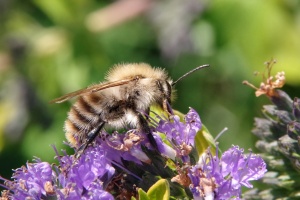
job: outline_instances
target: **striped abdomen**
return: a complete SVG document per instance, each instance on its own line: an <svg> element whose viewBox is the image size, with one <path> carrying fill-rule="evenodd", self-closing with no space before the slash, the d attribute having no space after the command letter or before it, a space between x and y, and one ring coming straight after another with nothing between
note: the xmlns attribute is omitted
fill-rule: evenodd
<svg viewBox="0 0 300 200"><path fill-rule="evenodd" d="M97 126L97 125L102 119L100 118L103 106L102 107L103 101L103 96L98 93L96 94L91 94L79 97L78 99L72 107L68 114L68 118L65 122L65 127L66 137L70 144L75 147L79 147L84 141L90 131Z"/></svg>

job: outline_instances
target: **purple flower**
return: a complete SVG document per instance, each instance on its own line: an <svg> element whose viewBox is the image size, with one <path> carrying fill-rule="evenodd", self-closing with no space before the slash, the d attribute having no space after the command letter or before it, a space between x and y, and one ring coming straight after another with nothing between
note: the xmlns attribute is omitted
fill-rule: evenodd
<svg viewBox="0 0 300 200"><path fill-rule="evenodd" d="M11 182L7 182L8 189L13 189L14 193L13 195L13 199L27 199L25 198L34 199L41 199L46 196L51 196L54 191L54 187L52 184L55 176L54 175L51 167L49 163L45 162L41 162L40 160L36 160L36 163L27 163L26 168L24 165L20 168L16 169L12 177L15 181Z"/></svg>
<svg viewBox="0 0 300 200"><path fill-rule="evenodd" d="M62 188L59 193L59 196L63 199L94 199L93 195L88 191L93 191L97 193L97 194L108 195L107 199L114 199L111 195L103 190L103 184L105 180L106 184L110 181L115 172L115 170L106 158L105 150L104 152L100 146L88 147L85 152L77 159L73 156L66 155L62 157L57 156L60 163L60 167L56 169L61 171L58 175L58 179L60 184Z"/></svg>
<svg viewBox="0 0 300 200"><path fill-rule="evenodd" d="M251 153L248 155L243 155L243 149L239 149L236 145L230 148L230 149L223 153L220 159L216 156L212 156L209 150L206 155L200 159L198 164L190 169L189 176L192 182L190 188L192 192L195 199L204 199L207 197L213 197L214 199L218 199L241 198L241 186L243 185L249 188L253 187L248 181L257 180L262 178L266 171L266 165L262 158L258 156Z"/></svg>
<svg viewBox="0 0 300 200"><path fill-rule="evenodd" d="M196 133L200 130L202 126L200 118L196 111L190 107L190 110L185 117L183 122L180 121L180 117L176 115L172 115L170 121L161 119L159 122L158 126L155 130L158 132L165 134L167 142L171 145L168 146L166 143L162 143L161 138L156 135L155 139L158 144L158 147L161 153L168 156L173 159L174 155L174 151L176 152L176 157L180 157L186 163L189 159L188 155L191 151L194 144L194 140Z"/></svg>
<svg viewBox="0 0 300 200"><path fill-rule="evenodd" d="M158 151L153 149L146 134L134 129L121 133L108 134L104 131L78 158L74 155L60 155L54 147L59 162L58 166L36 160L36 163L27 163L27 167L22 167L16 170L13 176L14 181L6 181L6 187L11 193L5 193L3 197L9 196L13 199L46 199L50 197L63 200L92 200L96 199L113 200L113 196L130 198L138 195L137 188L149 187L157 181L157 177L165 177L177 182L186 187L190 187L194 199L227 199L233 197L239 198L241 194L241 186L252 187L249 181L261 178L266 171L266 166L262 159L256 155L251 154L247 156L243 155L243 150L234 146L224 153L219 160L218 156L213 157L208 149L206 156L202 156L196 166L190 166L189 155L194 145L195 136L202 126L200 119L195 110L191 109L181 122L179 116L173 115L168 119L162 119L152 128L153 136L157 144ZM165 158L171 158L175 163Z"/></svg>
<svg viewBox="0 0 300 200"><path fill-rule="evenodd" d="M101 146L102 150L106 152L107 155L109 155L109 159L117 162L120 163L122 158L123 159L128 161L132 161L138 164L142 164L142 162L149 163L151 162L147 155L142 151L142 146L148 146L150 145L145 133L138 132L137 130L130 130L124 133L118 133L116 132L112 134L103 133L101 133L105 135L105 140L99 139L97 141L96 145L97 145Z"/></svg>
<svg viewBox="0 0 300 200"><path fill-rule="evenodd" d="M106 200L112 200L114 199L112 195L109 193L103 190L102 185L103 184L99 183L99 180L90 184L87 190L86 194L85 194L80 198L83 200L97 200L101 199Z"/></svg>
<svg viewBox="0 0 300 200"><path fill-rule="evenodd" d="M99 196L101 199L114 200L113 196L103 189L103 185L108 183L112 178L116 170L113 168L105 157L104 152L99 145L98 147L90 147L81 156L78 160L73 156L63 155L65 156L57 156L60 165L52 168L49 163L36 160L36 163L27 163L27 167L24 166L16 170L13 176L14 181L6 181L7 188L13 192L10 196L14 199L45 199L46 197L53 196L61 200L74 199L84 199L88 200L97 199Z"/></svg>
<svg viewBox="0 0 300 200"><path fill-rule="evenodd" d="M224 152L221 158L222 172L223 177L230 176L232 177L232 187L235 188L239 188L241 184L242 185L247 186L245 187L252 188L253 186L248 182L252 180L257 180L261 178L267 170L266 169L266 165L262 158L256 155L251 153L248 155L243 155L243 149L240 149L236 146L234 146L225 152Z"/></svg>

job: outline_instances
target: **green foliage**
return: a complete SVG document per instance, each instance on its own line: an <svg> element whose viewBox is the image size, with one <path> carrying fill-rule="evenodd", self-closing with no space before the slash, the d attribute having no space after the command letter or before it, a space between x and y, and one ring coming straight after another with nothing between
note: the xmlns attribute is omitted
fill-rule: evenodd
<svg viewBox="0 0 300 200"><path fill-rule="evenodd" d="M145 192L141 189L138 190L139 194L139 199L142 200L169 200L170 198L170 189L168 181L164 179L161 179L158 181L150 187L147 193Z"/></svg>
<svg viewBox="0 0 300 200"><path fill-rule="evenodd" d="M157 181L154 185L150 187L147 193L148 197L149 195L150 200L160 200L158 199L166 200L170 198L170 190L168 181L164 179L160 179L162 180Z"/></svg>
<svg viewBox="0 0 300 200"><path fill-rule="evenodd" d="M213 155L216 151L215 141L214 140L208 130L205 126L204 124L202 127L202 128L197 134L195 138L195 146L197 150L198 154L198 155L202 155L207 149L207 148L211 148L211 151Z"/></svg>

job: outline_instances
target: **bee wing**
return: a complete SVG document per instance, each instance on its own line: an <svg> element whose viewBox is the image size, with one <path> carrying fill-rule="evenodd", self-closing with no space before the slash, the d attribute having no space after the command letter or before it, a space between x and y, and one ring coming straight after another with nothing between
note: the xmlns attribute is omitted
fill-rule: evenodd
<svg viewBox="0 0 300 200"><path fill-rule="evenodd" d="M122 85L127 84L138 79L139 79L139 77L135 77L130 79L125 79L111 82L100 84L90 86L84 89L79 90L72 92L60 97L50 101L50 103L61 103L75 97L84 95L88 93L92 93L97 92L104 89L113 87Z"/></svg>

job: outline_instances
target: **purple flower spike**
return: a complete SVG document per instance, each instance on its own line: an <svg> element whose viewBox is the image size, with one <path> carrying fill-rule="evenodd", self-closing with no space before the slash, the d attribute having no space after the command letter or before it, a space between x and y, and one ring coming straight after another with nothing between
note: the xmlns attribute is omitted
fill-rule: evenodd
<svg viewBox="0 0 300 200"><path fill-rule="evenodd" d="M206 156L195 166L190 169L189 176L191 180L192 184L190 186L191 191L195 199L204 199L210 197L214 197L211 199L239 199L241 196L241 186L243 185L249 188L252 188L252 185L248 182L253 180L257 180L263 177L266 172L266 165L262 158L258 156L251 153L248 155L243 155L243 150L236 146L234 146L225 152L224 152L220 159L216 156L213 157L209 150Z"/></svg>
<svg viewBox="0 0 300 200"><path fill-rule="evenodd" d="M103 130L100 136L89 146L85 150L79 157L75 155L68 155L65 151L61 156L54 147L59 165L51 165L38 159L34 163L30 163L14 171L13 182L0 177L0 181L4 181L6 192L1 194L4 199L47 199L70 200L91 200L102 199L106 200L121 199L130 199L138 197L138 188L149 187L157 181L160 176L182 185L182 189L189 187L191 191L186 198L192 198L191 192L195 200L222 199L241 199L241 186L252 187L250 181L262 178L266 171L266 165L260 157L254 154L244 155L243 149L233 146L219 157L217 149L216 156L212 155L209 149L201 155L197 165L193 166L189 156L194 147L195 136L202 126L201 120L195 110L190 109L182 121L178 115L172 115L168 118L160 118L158 125L155 120L151 125L152 133L157 145L154 150L147 134L135 129L128 130L123 133L108 134ZM170 184L170 191L178 190L178 185ZM182 193L175 197L182 199Z"/></svg>
<svg viewBox="0 0 300 200"><path fill-rule="evenodd" d="M110 164L106 158L104 152L99 145L94 147L87 148L84 154L82 154L78 160L74 160L74 156L64 156L58 159L61 163L60 167L63 173L60 173L58 178L64 189L63 191L65 196L70 193L74 193L72 195L79 193L81 196L81 193L91 187L92 184L94 188L96 183L98 183L98 188L103 190L101 180L104 175L106 180L110 180L115 172L115 170Z"/></svg>
<svg viewBox="0 0 300 200"><path fill-rule="evenodd" d="M14 192L14 198L17 199L24 199L29 198L40 199L44 196L51 195L54 191L53 192L54 189L52 185L53 177L52 170L50 164L46 162L41 162L37 159L37 163L27 163L27 167L24 166L15 170L13 177L15 181L10 183L9 185L15 189Z"/></svg>
<svg viewBox="0 0 300 200"><path fill-rule="evenodd" d="M190 108L190 110L185 117L183 122L180 121L180 117L176 115L171 116L172 118L170 121L161 119L157 128L156 127L156 131L160 132L165 134L167 139L171 145L171 146L176 152L176 156L177 156L181 157L184 161L188 161L188 156L191 151L193 146L194 146L194 140L196 133L200 130L202 125L201 122L200 118L196 111ZM160 147L161 144L161 151L162 149L164 151L160 153L165 155L171 152L171 151L162 144L160 142L160 140L157 140L158 146ZM167 152L163 152L167 150L169 151Z"/></svg>
<svg viewBox="0 0 300 200"><path fill-rule="evenodd" d="M200 118L198 114L194 109L190 108L190 110L185 117L186 126L185 131L185 133L187 137L188 142L187 143L192 145L193 147L194 145L194 139L198 131L201 129L202 125Z"/></svg>
<svg viewBox="0 0 300 200"><path fill-rule="evenodd" d="M250 188L254 187L248 182L252 180L257 180L261 178L267 170L266 169L266 165L262 158L258 156L251 153L247 156L243 154L243 149L240 149L236 146L234 146L225 152L224 152L221 158L222 172L223 177L225 177L229 175L232 177L232 188L236 188L240 187L241 184L249 188Z"/></svg>
<svg viewBox="0 0 300 200"><path fill-rule="evenodd" d="M60 165L53 168L56 170L53 170L50 164L46 162L42 162L37 159L35 163L27 163L26 167L24 166L16 170L13 176L14 181L6 180L6 186L12 193L7 195L14 199L46 199L51 197L64 200L70 199L75 200L86 199L97 199L97 197L104 197L100 199L104 199L112 200L114 197L103 189L103 183L107 184L112 178L115 172L115 170L110 164L106 158L100 146L88 148L82 156L77 161L74 156L70 156L66 155L62 156L57 155Z"/></svg>

